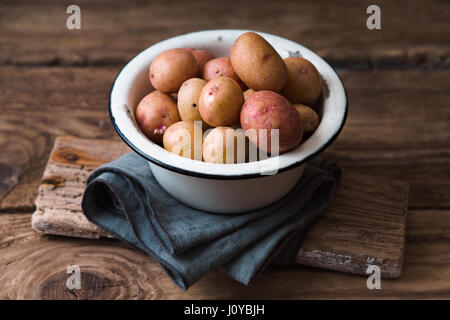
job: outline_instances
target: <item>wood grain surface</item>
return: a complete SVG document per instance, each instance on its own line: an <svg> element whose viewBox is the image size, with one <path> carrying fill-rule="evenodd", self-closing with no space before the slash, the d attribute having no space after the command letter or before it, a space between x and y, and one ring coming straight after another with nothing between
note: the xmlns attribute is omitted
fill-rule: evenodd
<svg viewBox="0 0 450 320"><path fill-rule="evenodd" d="M450 69L448 30L450 22L450 2L445 0L392 1L382 0L375 2L381 7L382 29L371 31L365 27L367 0L321 1L238 1L182 0L77 1L82 13L82 29L70 31L65 26L67 4L56 0L2 0L0 7L0 298L46 298L65 299L110 298L233 298L299 299L304 298L450 298L450 144ZM200 29L243 28L274 33L301 43L316 51L337 68L348 92L350 107L347 123L339 138L323 155L340 164L344 175L374 176L380 179L400 180L409 185L407 233L403 274L398 280L382 280L382 290L367 290L365 277L300 266L268 269L250 288L239 285L219 272L213 272L185 293L167 280L159 266L144 255L110 239L88 240L40 235L31 230L30 221L42 174L56 137L66 135L88 138L119 140L110 124L106 106L109 89L117 73L132 56L156 42L181 33ZM74 291L65 290L66 268L72 264L80 264L84 288Z"/></svg>
<svg viewBox="0 0 450 320"><path fill-rule="evenodd" d="M450 3L445 0L399 0L395 1L379 0L375 3L381 8L382 30L368 30L366 26L366 8L374 2L369 0L313 1L280 0L276 1L251 0L247 1L232 0L224 1L204 0L184 1L162 0L96 1L82 0L76 1L81 10L81 30L70 30L66 29L66 9L69 4L58 1L3 0L0 8L2 16L0 23L0 63L19 65L95 65L124 64L140 51L157 42L179 34L201 30L234 28L243 29L252 29L276 34L298 42L316 51L336 66L352 68L371 68L405 66L419 66L429 68L448 68L450 64L450 47L448 38Z"/></svg>
<svg viewBox="0 0 450 320"><path fill-rule="evenodd" d="M404 184L362 175L344 175L340 182L332 205L318 220L310 230L297 255L296 263L321 268L365 275L368 264L375 264L380 267L381 276L387 278L396 278L400 276L403 264L406 212L408 189ZM36 203L36 209L32 217L32 228L38 232L86 238L101 238L109 235L87 221L81 210L81 201L87 179L92 170L102 164L116 159L129 150L123 143L106 140L79 139L72 137L59 137L56 141L45 170Z"/></svg>
<svg viewBox="0 0 450 320"><path fill-rule="evenodd" d="M380 176L404 181L410 184L409 208L426 209L450 208L450 167L449 163L450 149L450 110L448 100L450 96L449 71L392 70L339 72L349 95L349 112L346 125L336 141L324 154L342 167L344 171ZM62 67L40 68L2 66L0 70L0 105L3 111L0 115L0 146L3 151L0 158L0 180L0 212L33 211L39 182L56 136L68 134L84 138L104 138L120 140L110 124L107 106L107 99L110 85L118 71L118 67Z"/></svg>
<svg viewBox="0 0 450 320"><path fill-rule="evenodd" d="M247 287L232 280L220 271L213 271L186 292L181 291L165 274L158 264L139 252L111 239L87 240L54 236L43 236L31 230L30 225L31 214L0 214L0 245L1 251L0 298L55 299L193 299L355 299L371 298L397 299L401 298L416 299L427 298L450 299L450 254L448 242L450 238L450 210L436 210L418 211L408 211L408 220L406 248L403 274L400 279L381 279L381 290L367 290L365 277L301 266L283 267L269 267L251 286ZM65 270L71 265L78 265L82 273L82 289L68 290L65 285L68 275Z"/></svg>

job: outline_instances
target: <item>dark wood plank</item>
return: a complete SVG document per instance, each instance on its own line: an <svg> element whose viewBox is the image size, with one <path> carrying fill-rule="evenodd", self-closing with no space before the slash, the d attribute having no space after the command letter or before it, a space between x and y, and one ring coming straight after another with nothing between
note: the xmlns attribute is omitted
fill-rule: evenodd
<svg viewBox="0 0 450 320"><path fill-rule="evenodd" d="M35 208L33 204L36 197L40 179L56 136L64 134L70 134L90 138L103 138L118 139L109 120L107 108L107 99L110 88L118 68L50 68L2 67L0 71L0 146L3 151L0 155L0 201L0 211L31 211Z"/></svg>
<svg viewBox="0 0 450 320"><path fill-rule="evenodd" d="M344 71L340 73L348 92L349 102L349 110L347 122L338 139L324 154L341 165L344 172L369 172L373 175L406 181L410 184L409 209L450 208L450 143L450 110L448 103L450 96L449 72L398 71L356 72Z"/></svg>
<svg viewBox="0 0 450 320"><path fill-rule="evenodd" d="M123 64L140 51L154 43L178 34L199 30L229 28L244 28L274 33L301 43L317 51L334 65L351 68L371 68L399 66L421 66L435 68L448 68L450 64L448 35L444 30L449 30L450 12L450 2L443 0L396 1L382 0L376 2L381 7L382 30L367 30L366 25L366 8L373 2L349 0L335 2L323 1L295 1L291 0L273 1L215 1L205 0L189 1L143 0L121 1L95 1L81 0L77 2L81 9L82 16L81 29L71 31L66 28L66 4L59 1L7 1L0 3L1 18L0 23L0 64L48 65Z"/></svg>
<svg viewBox="0 0 450 320"><path fill-rule="evenodd" d="M324 154L342 167L344 173L368 174L408 182L411 191L408 207L417 209L436 208L450 208L450 145L450 109L448 103L450 88L448 81L450 71L429 72L414 70L405 71L384 70L380 71L339 71L347 89L349 98L349 111L347 123L337 140ZM0 211L32 211L41 175L56 135L73 135L85 138L102 138L119 140L110 123L107 107L107 98L110 87L119 67L70 67L35 68L2 66L0 71L0 145L3 151L0 155Z"/></svg>
<svg viewBox="0 0 450 320"><path fill-rule="evenodd" d="M113 240L87 240L39 235L30 229L31 214L0 214L0 270L0 298L99 299L103 298L132 299L142 298L151 299L303 299L385 298L390 299L406 298L411 299L436 298L441 299L450 298L450 253L448 249L448 240L450 236L450 211L408 211L408 221L406 251L403 274L398 280L381 280L381 290L368 290L366 286L366 277L335 272L300 266L284 267L271 267L249 287L238 284L219 271L212 272L186 292L181 291L165 274L158 264L139 252ZM81 269L82 289L69 291L65 285L67 279L66 268L71 265L78 265Z"/></svg>

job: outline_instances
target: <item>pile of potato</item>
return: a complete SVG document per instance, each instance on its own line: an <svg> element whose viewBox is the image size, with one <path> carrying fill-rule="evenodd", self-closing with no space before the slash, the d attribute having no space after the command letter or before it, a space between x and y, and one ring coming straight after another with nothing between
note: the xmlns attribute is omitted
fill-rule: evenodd
<svg viewBox="0 0 450 320"><path fill-rule="evenodd" d="M178 48L165 51L160 54L152 61L149 71L149 78L155 90L142 99L136 109L136 120L145 135L153 141L163 145L165 149L181 156L213 163L239 163L249 161L248 151L252 146L268 153L281 153L291 150L300 144L305 133L312 133L319 124L319 117L314 109L321 95L322 85L321 77L312 63L302 57L291 57L283 60L272 46L261 36L251 31L240 36L231 48L230 57L215 58L211 53L205 50L189 48ZM271 150L271 129L278 129L278 138L279 152Z"/></svg>

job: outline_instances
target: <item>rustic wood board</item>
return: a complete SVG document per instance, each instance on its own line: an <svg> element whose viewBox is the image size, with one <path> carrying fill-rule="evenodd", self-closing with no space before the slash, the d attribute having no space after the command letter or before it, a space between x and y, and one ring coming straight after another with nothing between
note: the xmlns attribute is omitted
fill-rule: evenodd
<svg viewBox="0 0 450 320"><path fill-rule="evenodd" d="M92 170L103 164L113 160L130 150L126 145L118 141L78 139L66 136L57 139L42 178L38 196L36 200L36 210L33 215L32 224L33 229L46 233L85 238L98 238L102 236L110 237L109 235L87 220L81 212L81 202L86 181Z"/></svg>
<svg viewBox="0 0 450 320"><path fill-rule="evenodd" d="M386 278L396 278L400 276L403 264L407 195L407 189L403 183L385 181L375 178L369 179L358 176L344 174L333 204L311 229L296 257L296 262L303 265L364 275L368 263L380 266L382 276ZM129 150L124 144L115 141L82 139L71 137L60 137L56 141L42 179L36 203L36 210L32 217L32 228L36 231L44 233L86 238L108 237L108 234L86 220L81 211L80 205L86 180L92 170L102 164L115 159Z"/></svg>
<svg viewBox="0 0 450 320"><path fill-rule="evenodd" d="M450 3L445 0L401 0L395 1L379 0L375 3L381 8L382 30L368 30L366 26L366 9L373 2L367 1L344 0L332 2L328 1L256 0L247 1L231 0L222 2L208 0L182 1L150 0L108 1L107 5L102 1L77 0L81 10L81 30L70 30L66 29L66 9L68 5L55 0L38 3L28 0L3 0L0 5L2 16L0 23L0 63L19 65L96 65L123 64L143 49L157 42L179 34L200 30L230 28L245 28L273 33L301 43L318 52L335 66L354 68L405 66L449 67L450 48L446 31L449 27Z"/></svg>

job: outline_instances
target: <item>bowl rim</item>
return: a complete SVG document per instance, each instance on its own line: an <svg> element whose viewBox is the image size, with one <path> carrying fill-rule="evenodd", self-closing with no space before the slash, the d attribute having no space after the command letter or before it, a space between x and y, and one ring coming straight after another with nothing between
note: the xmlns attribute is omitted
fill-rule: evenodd
<svg viewBox="0 0 450 320"><path fill-rule="evenodd" d="M341 86L344 96L344 100L343 114L341 120L333 134L311 153L304 157L290 164L277 169L276 174L278 174L293 169L304 164L321 153L333 143L342 130L347 119L348 109L348 95L341 79L334 68L328 64L325 60L312 50L300 44L286 38L271 34L254 30L240 29L217 29L213 30L201 30L175 36L156 43L141 51L135 56L119 71L110 88L108 106L110 119L115 130L123 141L136 153L148 161L161 167L180 174L202 178L222 180L249 179L268 177L259 173L218 174L216 174L191 170L170 164L153 157L136 146L119 127L113 114L112 105L112 97L117 81L126 68L136 60L140 56L158 44L161 44L167 41L202 33L221 33L238 32L242 33L249 32L255 32L266 38L279 39L292 43L311 53L334 73ZM171 155L186 161L194 161L203 164L207 163L185 158L172 154ZM231 166L238 166L235 164L211 164L215 166ZM237 165L253 165L254 161ZM296 150L298 148L277 156L281 157L284 155ZM159 146L164 152L169 152L163 148ZM263 162L271 159L267 159L259 162Z"/></svg>

